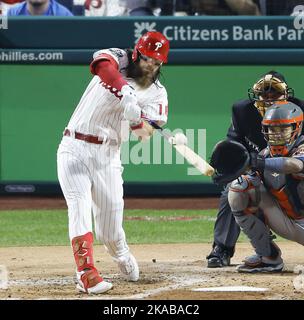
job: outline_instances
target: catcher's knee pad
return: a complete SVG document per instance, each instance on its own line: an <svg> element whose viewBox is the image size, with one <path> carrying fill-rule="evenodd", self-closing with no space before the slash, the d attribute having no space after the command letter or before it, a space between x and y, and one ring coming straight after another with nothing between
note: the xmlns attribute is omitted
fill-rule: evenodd
<svg viewBox="0 0 304 320"><path fill-rule="evenodd" d="M228 200L232 211L239 211L244 210L248 213L256 213L260 202L261 196L260 190L261 180L259 176L255 174L251 175L244 175L240 177L232 182L229 188Z"/></svg>
<svg viewBox="0 0 304 320"><path fill-rule="evenodd" d="M229 188L228 197L229 204L231 208L232 211L240 211L245 210L248 206L249 201L249 197L248 193L249 185L248 181L242 177L241 177L232 182Z"/></svg>

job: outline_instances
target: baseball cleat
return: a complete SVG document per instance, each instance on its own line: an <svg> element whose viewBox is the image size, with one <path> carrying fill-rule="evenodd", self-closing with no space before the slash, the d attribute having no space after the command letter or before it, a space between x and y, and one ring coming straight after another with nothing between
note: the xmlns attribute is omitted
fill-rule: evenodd
<svg viewBox="0 0 304 320"><path fill-rule="evenodd" d="M76 272L77 278L77 282L78 282L76 287L79 291L90 294L97 294L104 293L111 289L114 286L109 282L105 281L99 274L96 268L91 269L86 271Z"/></svg>
<svg viewBox="0 0 304 320"><path fill-rule="evenodd" d="M255 254L255 255L248 257L245 258L244 263L236 267L236 270L241 273L267 273L280 272L283 270L284 264L282 259L280 255L275 259L260 256Z"/></svg>
<svg viewBox="0 0 304 320"><path fill-rule="evenodd" d="M114 258L114 260L118 265L119 268L121 272L125 277L127 281L130 281L135 282L139 280L139 268L136 260L134 256L130 253L128 255L117 258Z"/></svg>
<svg viewBox="0 0 304 320"><path fill-rule="evenodd" d="M218 246L215 246L212 250L210 254L206 257L207 259L207 267L210 268L218 268L225 267L230 265L230 260L231 258L229 253L228 250L226 250Z"/></svg>

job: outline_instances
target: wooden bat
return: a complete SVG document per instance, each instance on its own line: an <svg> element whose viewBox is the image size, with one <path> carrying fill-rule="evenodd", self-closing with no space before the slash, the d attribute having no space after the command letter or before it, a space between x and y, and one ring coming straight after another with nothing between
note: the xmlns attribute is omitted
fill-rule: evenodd
<svg viewBox="0 0 304 320"><path fill-rule="evenodd" d="M193 166L200 172L204 175L208 176L212 176L214 173L214 168L206 161L185 144L175 144L175 140L174 136L164 131L165 130L153 121L146 119L148 123L160 133L184 158Z"/></svg>

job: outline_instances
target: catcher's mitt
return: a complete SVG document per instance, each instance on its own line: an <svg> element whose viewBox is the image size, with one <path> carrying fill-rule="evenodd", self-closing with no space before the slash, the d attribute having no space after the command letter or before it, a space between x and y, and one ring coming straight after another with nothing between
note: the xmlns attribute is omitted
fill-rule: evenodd
<svg viewBox="0 0 304 320"><path fill-rule="evenodd" d="M237 178L245 172L249 165L250 161L250 156L245 146L235 141L229 140L224 140L217 143L214 148L211 157L210 161L210 165L216 170L212 178L215 184L226 184L232 181Z"/></svg>

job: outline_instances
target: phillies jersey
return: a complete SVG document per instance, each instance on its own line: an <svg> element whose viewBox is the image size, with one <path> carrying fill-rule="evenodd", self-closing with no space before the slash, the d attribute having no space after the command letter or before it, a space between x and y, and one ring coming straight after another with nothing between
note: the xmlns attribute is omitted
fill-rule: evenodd
<svg viewBox="0 0 304 320"><path fill-rule="evenodd" d="M119 145L121 142L121 126L123 119L123 109L120 105L120 100L122 96L121 92L103 82L99 76L95 75L90 82L79 102L68 124L67 128L71 131L98 136L102 140L116 140ZM114 59L118 66L118 69L128 83L135 89L139 107L140 107L145 115L151 120L157 121L161 124L167 123L168 105L167 91L158 80L147 88L142 88L136 84L135 80L126 76L126 69L129 63L126 50L115 48L105 49L95 52L93 56L93 61L108 59Z"/></svg>
<svg viewBox="0 0 304 320"><path fill-rule="evenodd" d="M120 0L83 0L84 4L83 3L85 10L85 16L121 16L128 15L128 9L124 3Z"/></svg>
<svg viewBox="0 0 304 320"><path fill-rule="evenodd" d="M0 3L0 15L5 16L7 15L8 10L16 4L20 2L22 2L22 0L1 0Z"/></svg>

